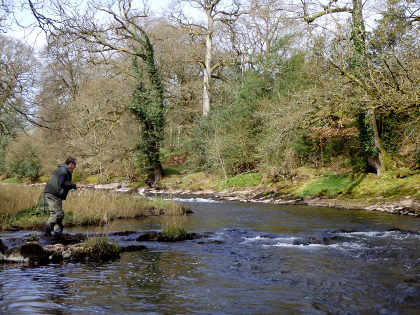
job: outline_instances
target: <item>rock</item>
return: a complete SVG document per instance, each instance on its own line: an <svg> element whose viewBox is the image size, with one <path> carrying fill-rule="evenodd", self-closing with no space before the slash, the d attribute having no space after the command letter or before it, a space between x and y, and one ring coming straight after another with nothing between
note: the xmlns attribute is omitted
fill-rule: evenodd
<svg viewBox="0 0 420 315"><path fill-rule="evenodd" d="M148 248L142 245L128 245L126 246L122 246L121 248L121 252L130 252L146 250Z"/></svg>
<svg viewBox="0 0 420 315"><path fill-rule="evenodd" d="M122 185L121 183L112 183L108 184L98 184L94 186L94 189L105 190L114 190L119 189L123 186Z"/></svg>
<svg viewBox="0 0 420 315"><path fill-rule="evenodd" d="M51 237L48 237L42 236L42 240L47 244L57 244L68 245L80 243L86 240L86 236L83 234L79 233L75 234L63 233L61 234L56 234Z"/></svg>
<svg viewBox="0 0 420 315"><path fill-rule="evenodd" d="M38 263L47 262L49 259L49 253L37 242L27 242L19 247L7 250L0 256L0 260L8 262L25 263Z"/></svg>
<svg viewBox="0 0 420 315"><path fill-rule="evenodd" d="M150 241L169 242L175 242L188 240L192 240L201 238L201 235L200 235L196 233L187 233L174 236L163 234L165 233L159 232L152 231L144 233L135 239L140 242L146 241Z"/></svg>
<svg viewBox="0 0 420 315"><path fill-rule="evenodd" d="M224 243L223 241L214 239L208 239L210 240L202 241L198 241L197 243L201 245L214 244L215 244L219 245Z"/></svg>
<svg viewBox="0 0 420 315"><path fill-rule="evenodd" d="M3 242L0 238L0 253L3 253L1 254L5 253L5 252L8 248Z"/></svg>
<svg viewBox="0 0 420 315"><path fill-rule="evenodd" d="M6 231L9 232L16 232L24 230L20 227L16 226L11 226L7 228Z"/></svg>
<svg viewBox="0 0 420 315"><path fill-rule="evenodd" d="M142 234L136 238L136 241L142 242L143 241L157 241L158 239L158 232L153 232L153 231L151 232L147 232Z"/></svg>
<svg viewBox="0 0 420 315"><path fill-rule="evenodd" d="M138 233L139 232L133 231L119 231L115 232L111 232L107 234L110 236L126 236Z"/></svg>
<svg viewBox="0 0 420 315"><path fill-rule="evenodd" d="M49 258L52 260L59 261L61 260L75 262L83 262L88 261L103 262L111 260L117 259L121 256L119 254L121 250L117 245L108 242L104 240L99 246L95 244L91 245L84 243L75 244L66 246L61 244L49 245L45 246L45 250L49 253Z"/></svg>

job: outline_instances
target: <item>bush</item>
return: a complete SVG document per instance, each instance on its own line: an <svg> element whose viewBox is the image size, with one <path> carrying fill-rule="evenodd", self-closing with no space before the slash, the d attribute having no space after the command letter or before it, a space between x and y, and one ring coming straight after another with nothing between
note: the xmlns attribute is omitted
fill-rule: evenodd
<svg viewBox="0 0 420 315"><path fill-rule="evenodd" d="M204 117L199 120L197 129L194 133L194 145L193 149L198 157L198 163L202 166L215 169L223 170L225 176L230 175L234 175L253 170L256 168L259 162L257 154L257 145L262 131L260 118L255 113L257 109L258 101L268 95L270 90L270 80L259 74L252 72L247 75L242 87L239 91L233 104L226 107L221 107L213 109L207 117Z"/></svg>
<svg viewBox="0 0 420 315"><path fill-rule="evenodd" d="M32 181L39 177L39 173L41 166L38 152L33 143L32 139L28 136L22 134L17 137L9 144L5 160L5 167L7 172L7 176L10 177L28 178L32 180Z"/></svg>

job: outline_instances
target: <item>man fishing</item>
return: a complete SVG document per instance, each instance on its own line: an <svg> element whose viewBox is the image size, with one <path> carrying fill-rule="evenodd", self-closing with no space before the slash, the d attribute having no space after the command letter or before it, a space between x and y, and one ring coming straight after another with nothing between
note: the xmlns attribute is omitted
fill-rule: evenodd
<svg viewBox="0 0 420 315"><path fill-rule="evenodd" d="M63 223L64 213L62 207L62 201L66 199L68 192L72 189L77 189L76 184L72 182L72 175L73 171L76 167L76 159L72 157L68 157L64 164L60 164L51 176L46 185L44 190L39 199L39 206L40 210L48 210L50 215L45 227L45 236L51 236L51 232L54 231L55 235L63 233Z"/></svg>

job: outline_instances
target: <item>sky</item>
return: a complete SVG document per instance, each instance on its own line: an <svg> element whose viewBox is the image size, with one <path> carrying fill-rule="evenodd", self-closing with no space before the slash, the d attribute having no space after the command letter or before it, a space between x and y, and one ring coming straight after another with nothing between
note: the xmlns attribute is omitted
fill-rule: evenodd
<svg viewBox="0 0 420 315"><path fill-rule="evenodd" d="M11 27L7 33L7 35L19 39L35 49L36 50L40 50L46 43L45 34L40 30L35 27L29 27L35 24L35 19L29 9L27 10L18 10L15 14L15 18L24 28L13 25ZM154 15L163 15L165 10L171 2L171 0L149 0L148 2L151 9ZM136 1L140 2L139 0Z"/></svg>

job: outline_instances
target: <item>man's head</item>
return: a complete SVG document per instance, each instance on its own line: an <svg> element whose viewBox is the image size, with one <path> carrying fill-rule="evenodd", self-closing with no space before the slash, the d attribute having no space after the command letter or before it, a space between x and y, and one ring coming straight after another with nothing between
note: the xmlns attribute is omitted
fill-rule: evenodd
<svg viewBox="0 0 420 315"><path fill-rule="evenodd" d="M65 163L69 168L74 169L76 168L76 159L72 157L68 157L65 162Z"/></svg>

